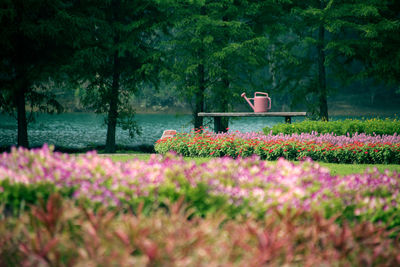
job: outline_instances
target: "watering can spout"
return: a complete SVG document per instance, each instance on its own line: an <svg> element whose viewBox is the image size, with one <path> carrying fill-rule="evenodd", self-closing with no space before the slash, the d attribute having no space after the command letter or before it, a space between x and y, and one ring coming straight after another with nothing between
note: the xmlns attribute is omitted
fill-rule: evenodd
<svg viewBox="0 0 400 267"><path fill-rule="evenodd" d="M244 97L249 104L251 108L252 108L254 112L259 113L266 112L271 109L271 98L269 97L267 93L261 92L255 92L254 98L247 98L245 93L242 93L241 96ZM253 100L253 104L252 104L250 100Z"/></svg>
<svg viewBox="0 0 400 267"><path fill-rule="evenodd" d="M254 106L246 96L246 93L242 93L241 96L241 97L245 98L245 99L253 110L255 110L255 107Z"/></svg>

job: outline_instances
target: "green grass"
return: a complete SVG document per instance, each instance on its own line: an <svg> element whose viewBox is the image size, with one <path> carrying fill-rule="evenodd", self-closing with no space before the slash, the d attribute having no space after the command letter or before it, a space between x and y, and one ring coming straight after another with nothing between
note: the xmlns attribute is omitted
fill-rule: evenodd
<svg viewBox="0 0 400 267"><path fill-rule="evenodd" d="M143 154L138 154L134 153L136 154L99 154L99 156L109 157L110 158L114 161L119 161L126 162L126 161L134 159L147 160L149 159L151 154L147 154L141 153Z"/></svg>
<svg viewBox="0 0 400 267"><path fill-rule="evenodd" d="M380 172L384 172L386 170L400 172L400 165L392 164L340 164L332 163L318 162L320 165L329 169L331 174L334 175L345 175L359 173L364 173L366 169L376 167Z"/></svg>
<svg viewBox="0 0 400 267"><path fill-rule="evenodd" d="M329 169L332 175L345 175L357 173L363 173L368 168L377 167L379 171L383 172L385 170L395 171L400 172L400 165L392 164L343 164L329 163L319 162L320 165ZM147 160L150 158L150 154L118 154L114 155L102 155L109 157L115 161L120 161L124 162L133 159ZM194 160L198 164L205 163L212 158L195 158L185 157L185 160Z"/></svg>

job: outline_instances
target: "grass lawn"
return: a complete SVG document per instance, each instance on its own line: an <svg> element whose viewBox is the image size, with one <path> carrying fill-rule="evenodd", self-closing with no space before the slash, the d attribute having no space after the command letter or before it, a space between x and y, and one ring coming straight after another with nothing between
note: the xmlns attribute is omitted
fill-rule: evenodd
<svg viewBox="0 0 400 267"><path fill-rule="evenodd" d="M400 165L392 164L343 164L329 163L319 162L320 165L329 169L332 175L346 175L354 173L363 173L367 168L371 168L376 167L382 172L387 169L391 171L395 171L400 172ZM102 155L109 157L115 161L126 161L137 158L137 159L146 160L150 159L150 154L118 154L112 155ZM185 160L194 160L198 165L211 159L212 158L195 158L185 157Z"/></svg>
<svg viewBox="0 0 400 267"><path fill-rule="evenodd" d="M367 168L371 168L376 167L379 171L383 172L385 170L395 171L400 172L400 165L394 164L341 164L331 163L319 162L320 165L329 169L332 175L344 175L356 173L363 173Z"/></svg>

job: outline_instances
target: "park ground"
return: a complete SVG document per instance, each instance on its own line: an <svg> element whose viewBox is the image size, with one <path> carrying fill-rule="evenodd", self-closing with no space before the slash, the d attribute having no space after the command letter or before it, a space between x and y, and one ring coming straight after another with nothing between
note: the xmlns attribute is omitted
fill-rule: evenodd
<svg viewBox="0 0 400 267"><path fill-rule="evenodd" d="M332 176L333 175L346 175L356 173L363 173L367 170L376 167L380 172L384 172L386 170L400 172L400 165L396 164L342 164L332 163L318 162L321 166L329 169ZM143 160L148 160L152 154L148 153L138 153L132 152L134 153L114 154L98 154L104 157L108 157L114 161L120 161L124 162L130 160L136 159ZM198 158L184 157L185 160L190 161L194 160L197 164L201 164L213 158ZM271 161L274 165L277 161Z"/></svg>

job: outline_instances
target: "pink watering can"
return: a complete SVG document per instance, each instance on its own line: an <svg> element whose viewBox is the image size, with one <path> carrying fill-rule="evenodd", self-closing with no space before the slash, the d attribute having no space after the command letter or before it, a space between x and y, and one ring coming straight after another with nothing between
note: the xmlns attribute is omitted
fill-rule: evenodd
<svg viewBox="0 0 400 267"><path fill-rule="evenodd" d="M267 93L259 92L255 92L255 94L254 98L247 98L245 93L243 93L242 92L241 97L244 97L254 111L255 112L257 113L266 112L271 109L271 98L269 98ZM253 99L254 101L254 105L249 101ZM258 96L260 95L265 95L263 96Z"/></svg>

